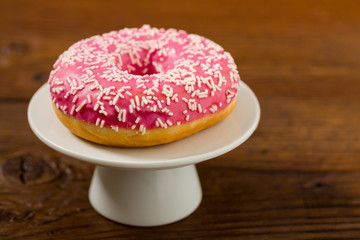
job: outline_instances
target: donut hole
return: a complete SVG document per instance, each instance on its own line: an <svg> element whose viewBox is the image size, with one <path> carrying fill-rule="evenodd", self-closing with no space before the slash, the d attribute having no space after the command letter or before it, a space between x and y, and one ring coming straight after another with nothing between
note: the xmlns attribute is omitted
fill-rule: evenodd
<svg viewBox="0 0 360 240"><path fill-rule="evenodd" d="M135 75L143 76L148 75L152 75L161 73L161 72L157 70L154 66L150 64L151 65L140 67L136 65L130 65L130 67L128 66L126 70L128 71L128 73Z"/></svg>
<svg viewBox="0 0 360 240"><path fill-rule="evenodd" d="M131 74L141 76L159 74L166 73L167 70L170 69L173 64L170 58L162 56L157 50L152 50L148 49L141 52L137 52L137 54L131 55L131 52L121 55L121 70L126 71Z"/></svg>

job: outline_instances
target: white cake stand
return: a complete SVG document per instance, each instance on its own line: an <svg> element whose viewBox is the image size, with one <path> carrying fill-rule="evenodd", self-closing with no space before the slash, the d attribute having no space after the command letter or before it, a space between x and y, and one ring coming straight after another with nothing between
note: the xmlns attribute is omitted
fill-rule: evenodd
<svg viewBox="0 0 360 240"><path fill-rule="evenodd" d="M199 206L202 196L202 191L197 172L194 164L219 156L235 148L245 141L254 131L258 124L260 116L260 107L255 95L248 86L241 82L238 97L238 102L234 112L221 122L209 128L184 139L171 143L152 147L140 148L120 148L101 146L81 139L70 133L57 118L52 108L49 87L46 83L33 95L28 108L28 120L31 128L39 139L52 148L62 153L81 160L92 163L97 165L90 185L89 198L92 205L99 213L107 218L120 223L136 226L158 226L174 222L184 218L189 215Z"/></svg>

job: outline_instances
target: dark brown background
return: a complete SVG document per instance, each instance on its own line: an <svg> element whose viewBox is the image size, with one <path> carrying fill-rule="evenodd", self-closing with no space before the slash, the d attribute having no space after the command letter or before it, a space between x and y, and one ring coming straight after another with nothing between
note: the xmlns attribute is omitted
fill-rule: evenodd
<svg viewBox="0 0 360 240"><path fill-rule="evenodd" d="M360 239L360 1L331 0L327 1L155 1L10 1L0 0L0 235L0 239L190 239ZM145 23L158 27L183 29L209 38L220 44L233 55L243 80L253 89L260 101L262 112L261 122L256 132L246 143L225 155L197 165L205 197L195 213L180 222L157 228L133 228L114 223L99 216L89 205L87 193L94 166L63 155L47 147L34 136L27 123L26 113L28 102L36 90L46 81L57 56L78 40L97 34L128 27L139 27Z"/></svg>

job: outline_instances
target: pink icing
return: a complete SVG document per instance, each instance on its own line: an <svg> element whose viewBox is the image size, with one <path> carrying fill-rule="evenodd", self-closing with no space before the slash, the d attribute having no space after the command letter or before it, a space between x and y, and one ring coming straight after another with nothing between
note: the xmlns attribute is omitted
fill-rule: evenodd
<svg viewBox="0 0 360 240"><path fill-rule="evenodd" d="M73 116L81 120L98 125L110 127L116 131L120 128L136 129L143 134L148 129L161 127L165 128L195 120L218 111L230 104L237 92L240 78L232 57L217 44L203 37L172 29L158 29L145 25L139 29L135 28L116 31L82 40L74 44L58 58L50 75L49 81L52 99L57 108L66 114Z"/></svg>

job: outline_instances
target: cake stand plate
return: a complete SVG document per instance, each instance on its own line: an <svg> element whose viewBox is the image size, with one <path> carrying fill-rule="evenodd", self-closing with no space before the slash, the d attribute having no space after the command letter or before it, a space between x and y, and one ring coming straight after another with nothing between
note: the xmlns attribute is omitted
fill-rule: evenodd
<svg viewBox="0 0 360 240"><path fill-rule="evenodd" d="M234 110L226 119L215 125L191 136L175 142L151 147L139 148L120 148L104 146L92 143L77 137L65 128L56 116L52 108L50 93L48 84L43 85L33 96L28 107L28 120L31 128L39 139L52 148L66 155L97 165L93 175L89 191L89 198L92 205L100 214L107 218L120 223L135 226L157 226L171 223L180 220L189 215L199 206L202 196L201 186L196 169L194 164L216 157L234 149L250 137L257 127L260 117L260 108L257 98L250 88L244 83L240 81L240 87L237 97L237 104Z"/></svg>

